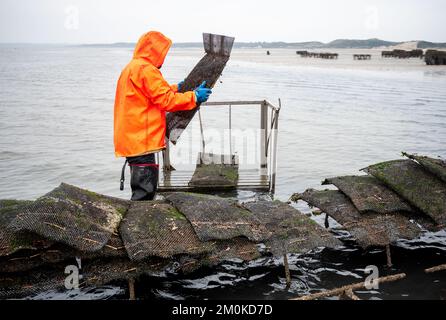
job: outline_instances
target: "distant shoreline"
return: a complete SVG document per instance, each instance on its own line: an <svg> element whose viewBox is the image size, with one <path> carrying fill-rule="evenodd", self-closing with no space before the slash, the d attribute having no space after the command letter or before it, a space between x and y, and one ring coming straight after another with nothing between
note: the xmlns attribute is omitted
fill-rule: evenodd
<svg viewBox="0 0 446 320"><path fill-rule="evenodd" d="M307 49L311 50L320 49L400 49L406 50L421 49L446 49L446 42L440 43L424 41L416 41L396 42L386 41L378 39L359 40L339 39L326 43L316 41L302 42L234 42L234 48L241 49ZM15 46L25 46L29 45L42 46L59 46L104 47L129 48L133 48L137 43L127 43L121 42L119 43L76 44L62 43L35 43L0 43L0 46L14 45ZM202 42L179 42L173 44L173 48L203 48Z"/></svg>
<svg viewBox="0 0 446 320"><path fill-rule="evenodd" d="M314 41L306 42L234 42L234 48L242 48L247 49L251 48L262 49L275 49L279 48L286 49L374 49L397 48L410 50L411 49L429 49L431 48L446 49L446 43L437 43L425 41L418 41L396 42L386 41L378 39L358 40L339 39L328 43ZM114 44L85 44L81 46L100 47L111 47L134 47L136 43L116 43ZM200 42L185 42L183 43L174 43L173 48L202 48L203 44Z"/></svg>

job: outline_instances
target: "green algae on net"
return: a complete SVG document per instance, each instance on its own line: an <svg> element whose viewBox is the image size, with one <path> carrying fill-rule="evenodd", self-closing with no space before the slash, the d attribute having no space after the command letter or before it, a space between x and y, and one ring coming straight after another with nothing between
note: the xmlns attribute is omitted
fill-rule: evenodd
<svg viewBox="0 0 446 320"><path fill-rule="evenodd" d="M398 213L390 214L369 213L361 214L353 204L348 197L341 192L336 190L326 190L320 191L309 189L300 195L302 200L306 201L311 205L319 208L338 222L348 231L361 247L366 248L377 246L383 247L395 242L400 239L412 239L418 237L423 231L403 215Z"/></svg>
<svg viewBox="0 0 446 320"><path fill-rule="evenodd" d="M413 212L412 207L402 199L396 193L389 189L381 182L372 176L366 176L346 176L326 179L323 183L323 185L335 185L343 193L348 196L355 206L361 213L372 212L384 214L400 211L405 212Z"/></svg>
<svg viewBox="0 0 446 320"><path fill-rule="evenodd" d="M239 176L238 173L238 168L230 165L222 164L204 164L197 167L188 185L191 187L202 187L206 186L211 187L215 186L229 188L236 188Z"/></svg>
<svg viewBox="0 0 446 320"><path fill-rule="evenodd" d="M446 183L437 176L427 171L419 164L411 160L395 160L371 166L364 170L383 182L391 189L400 195L404 199L427 216L431 217L435 222L441 225L446 225Z"/></svg>
<svg viewBox="0 0 446 320"><path fill-rule="evenodd" d="M334 247L340 243L332 235L294 208L280 201L260 203L241 204L229 199L189 193L175 193L167 195L167 201L133 202L105 196L65 184L33 202L1 202L0 212L5 219L0 219L0 247L7 247L0 254L0 298L17 297L44 290L63 288L64 284L63 270L66 265L75 264L75 257L80 258L82 262L83 283L98 285L121 279L131 279L143 274L155 275L170 270L187 273L203 266L214 266L226 260L250 261L265 256L307 252L317 247ZM277 222L275 217L282 212L288 218ZM24 241L25 245L17 246L15 241ZM193 217L191 210L201 214ZM210 207L217 211L208 211ZM263 242L267 246L259 246Z"/></svg>
<svg viewBox="0 0 446 320"><path fill-rule="evenodd" d="M397 160L380 163L370 166L362 170L371 175L363 176L351 176L326 179L322 184L334 184L339 190L319 190L309 189L301 194L296 194L292 196L293 201L303 200L312 206L317 207L340 223L355 239L364 248L371 246L386 246L400 239L411 239L415 238L425 231L438 231L445 227L446 217L446 183L444 179L446 166L444 160L431 158L424 156L403 154L412 160Z"/></svg>
<svg viewBox="0 0 446 320"><path fill-rule="evenodd" d="M188 184L191 187L207 187L215 189L218 188L222 189L235 188L237 187L239 176L238 156L234 155L219 155L211 153L204 153L200 152L198 155L197 164L196 168L192 177Z"/></svg>
<svg viewBox="0 0 446 320"><path fill-rule="evenodd" d="M446 161L442 159L438 158L434 158L413 154L403 153L403 155L407 157L416 161L428 171L435 175L445 182L446 182Z"/></svg>

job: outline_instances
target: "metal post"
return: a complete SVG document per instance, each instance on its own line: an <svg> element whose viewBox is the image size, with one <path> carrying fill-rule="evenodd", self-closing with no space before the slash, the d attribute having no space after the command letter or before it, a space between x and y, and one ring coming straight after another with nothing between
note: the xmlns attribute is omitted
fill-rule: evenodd
<svg viewBox="0 0 446 320"><path fill-rule="evenodd" d="M231 164L233 164L232 161L232 128L232 107L233 106L229 105L229 142L230 154L229 152Z"/></svg>
<svg viewBox="0 0 446 320"><path fill-rule="evenodd" d="M199 118L200 129L201 137L202 146L201 144L202 149L201 152L203 158L206 151L205 150L206 145L205 144L204 132L202 119L201 115L201 111L199 108L198 112Z"/></svg>
<svg viewBox="0 0 446 320"><path fill-rule="evenodd" d="M260 126L261 130L260 137L260 160L261 174L263 175L267 173L267 153L268 145L267 147L268 133L268 106L266 102L267 101L263 101L261 105Z"/></svg>
<svg viewBox="0 0 446 320"><path fill-rule="evenodd" d="M272 156L272 163L271 168L272 172L271 183L271 193L275 193L276 182L277 162L277 150L278 130L279 114L281 106L281 102L279 98L279 107L280 108L275 111L275 117L274 121L273 132Z"/></svg>
<svg viewBox="0 0 446 320"><path fill-rule="evenodd" d="M260 159L258 158L260 169L258 172L260 176L258 180L254 180L250 172L249 177L237 186L241 189L247 189L259 187L263 190L274 193L276 181L277 151L278 119L280 107L278 109L266 100L253 100L251 101L237 101L209 102L202 105L209 106L224 106L229 107L229 130L230 146L229 150L231 158L231 163L235 163L235 151L232 138L232 106L256 107L260 107L260 147L258 152L260 152ZM170 143L166 143L166 149L162 151L163 161L162 172L159 177L160 186L160 190L165 191L169 189L171 190L177 187L188 189L184 184L184 176L179 175L174 175L175 168L172 167L170 155ZM205 145L202 145L202 152L205 152ZM202 131L202 143L203 141L203 129Z"/></svg>
<svg viewBox="0 0 446 320"><path fill-rule="evenodd" d="M166 172L167 172L175 170L171 165L170 156L170 144L168 139L166 137L166 146L165 150L162 151L163 157L163 171Z"/></svg>
<svg viewBox="0 0 446 320"><path fill-rule="evenodd" d="M158 151L156 154L156 164L158 165L158 169L160 165L160 155ZM157 186L161 185L160 184L160 174L158 174Z"/></svg>

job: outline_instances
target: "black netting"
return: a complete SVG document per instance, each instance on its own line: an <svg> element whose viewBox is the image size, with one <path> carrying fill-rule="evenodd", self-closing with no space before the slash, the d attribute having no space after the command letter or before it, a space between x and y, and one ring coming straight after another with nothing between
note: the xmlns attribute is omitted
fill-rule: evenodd
<svg viewBox="0 0 446 320"><path fill-rule="evenodd" d="M82 256L87 258L91 256L94 257L126 257L127 253L122 239L120 235L116 234L112 234L109 241L107 243L102 249L96 252L84 252Z"/></svg>
<svg viewBox="0 0 446 320"><path fill-rule="evenodd" d="M63 243L82 251L92 252L102 249L110 239L113 233L117 233L117 228L128 207L130 202L105 196L64 184L32 203L17 209L15 218L9 225L16 232L29 231L51 240Z"/></svg>
<svg viewBox="0 0 446 320"><path fill-rule="evenodd" d="M240 206L236 201L207 195L187 193L171 193L166 195L166 199L183 214L191 223L198 237L201 241L216 240L226 240L242 236L246 237L252 241L261 241L269 237L270 235L264 224L259 221L252 212Z"/></svg>
<svg viewBox="0 0 446 320"><path fill-rule="evenodd" d="M407 212L413 212L412 208L394 192L388 188L381 182L372 176L344 176L324 180L323 184L333 184L341 191L348 196L358 210L362 213L369 212L382 213L382 214L406 211Z"/></svg>
<svg viewBox="0 0 446 320"><path fill-rule="evenodd" d="M94 285L104 285L114 281L121 280L133 279L143 275L159 275L167 269L173 262L161 259L154 259L141 263L132 262L126 258L116 258L112 259L101 259L89 261L81 261L79 272L79 287ZM49 265L21 273L17 273L12 276L8 273L4 274L0 273L0 299L28 297L50 290L67 291L65 284L67 277L70 273L65 273L67 266L72 265L79 267L79 265L74 258L63 263Z"/></svg>
<svg viewBox="0 0 446 320"><path fill-rule="evenodd" d="M185 255L177 257L178 265L178 270L185 274L193 272L203 267L214 267L225 261L232 261L237 260L245 262L252 261L261 257L260 251L257 245L245 238L241 237L228 240L221 240L215 241L216 250L210 254L197 257Z"/></svg>
<svg viewBox="0 0 446 320"><path fill-rule="evenodd" d="M41 266L55 264L74 259L76 257L87 260L102 258L127 258L127 253L119 236L113 235L108 243L101 250L94 252L82 252L60 243L56 243L45 249L27 250L21 250L8 256L0 258L0 273L12 273L28 271Z"/></svg>
<svg viewBox="0 0 446 320"><path fill-rule="evenodd" d="M137 277L143 274L153 274L173 270L188 273L202 266L214 266L226 260L250 261L259 258L264 251L260 246L263 242L271 254L278 255L293 252L304 252L320 246L332 247L339 244L331 235L297 210L283 202L257 202L241 205L234 200L204 195L185 193L171 193L166 196L168 201L131 202L107 197L63 184L58 188L34 202L19 203L13 202L2 204L0 210L4 213L2 223L16 233L7 233L14 236L24 233L28 235L34 234L51 239L46 246L21 247L0 258L0 297L16 297L32 295L45 290L64 290L65 266L76 264L76 257L82 260L82 283L95 285ZM119 234L117 228L120 223Z"/></svg>
<svg viewBox="0 0 446 320"><path fill-rule="evenodd" d="M424 169L422 166L411 160L396 160L373 165L365 169L368 173L380 180L412 205L433 219L439 224L446 225L446 183L441 180L436 176Z"/></svg>
<svg viewBox="0 0 446 320"><path fill-rule="evenodd" d="M15 273L13 277L9 274L0 274L0 299L21 298L35 295L42 292L61 289L65 288L65 280L67 276L65 273L65 265L50 265L40 268L36 268L31 271Z"/></svg>
<svg viewBox="0 0 446 320"><path fill-rule="evenodd" d="M137 278L143 275L154 276L158 276L169 268L170 268L173 262L171 260L155 258L142 262L134 262L127 259L111 259L106 260L102 259L85 263L82 269L82 273L83 277L82 281L83 285L104 285L113 281L133 279Z"/></svg>
<svg viewBox="0 0 446 320"><path fill-rule="evenodd" d="M391 214L373 214L371 213L361 214L347 197L339 191L331 190L320 191L309 189L298 197L307 202L312 206L317 207L340 223L357 240L358 244L364 248L375 246L384 246L392 243L400 239L412 239L418 237L422 231L418 224L431 229L433 224L420 217L416 218L397 213ZM412 219L417 219L416 222L411 222Z"/></svg>
<svg viewBox="0 0 446 320"><path fill-rule="evenodd" d="M213 243L200 241L190 223L178 210L168 203L154 201L150 202L134 203L130 208L126 217L123 221L120 227L120 232L130 259L137 261L145 259L152 256L165 257L172 257L173 255L184 254L195 255L213 251L215 247Z"/></svg>
<svg viewBox="0 0 446 320"><path fill-rule="evenodd" d="M33 203L32 201L1 200L0 200L0 257L7 256L24 249L35 250L45 248L51 246L52 242L44 238L27 231L26 230L16 231L10 228L10 224L15 219L22 209Z"/></svg>
<svg viewBox="0 0 446 320"><path fill-rule="evenodd" d="M215 241L216 250L205 258L210 265L216 265L220 263L225 260L229 260L238 259L244 261L251 261L256 259L261 256L257 245L245 238L241 237L223 241Z"/></svg>
<svg viewBox="0 0 446 320"><path fill-rule="evenodd" d="M46 265L56 264L66 260L72 259L77 256L78 252L71 248L60 244L56 244L44 250L22 250L8 257L3 257L0 261L0 273L14 273L27 271Z"/></svg>
<svg viewBox="0 0 446 320"><path fill-rule="evenodd" d="M274 255L282 255L288 253L298 253L307 252L318 247L335 247L341 243L315 222L288 204L278 201L257 201L255 202L245 203L243 206L253 213L266 227L270 235L265 242L268 250Z"/></svg>

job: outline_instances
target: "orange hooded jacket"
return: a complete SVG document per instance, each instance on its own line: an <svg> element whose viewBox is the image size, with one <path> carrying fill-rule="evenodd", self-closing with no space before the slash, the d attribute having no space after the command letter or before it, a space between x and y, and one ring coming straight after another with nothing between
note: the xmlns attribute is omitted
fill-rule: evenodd
<svg viewBox="0 0 446 320"><path fill-rule="evenodd" d="M133 157L159 151L165 148L166 120L166 112L172 112L184 110L190 110L196 107L195 92L178 93L177 85L170 86L163 77L159 69L163 64L168 51L172 45L172 41L159 32L152 31L143 35L136 46L133 58L122 72L118 81L114 109L114 134L115 156L120 157Z"/></svg>

